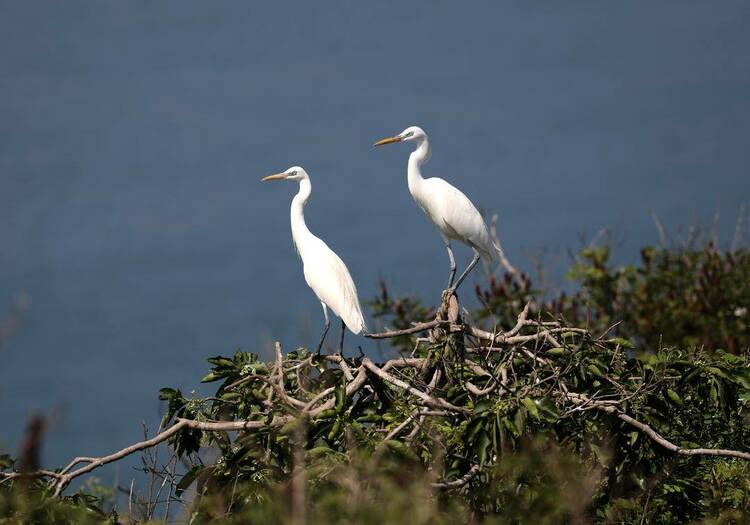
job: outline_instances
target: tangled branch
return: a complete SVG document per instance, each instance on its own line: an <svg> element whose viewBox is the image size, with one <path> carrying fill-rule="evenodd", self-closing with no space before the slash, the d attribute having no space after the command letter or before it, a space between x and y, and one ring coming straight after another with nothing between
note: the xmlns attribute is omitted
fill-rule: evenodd
<svg viewBox="0 0 750 525"><path fill-rule="evenodd" d="M339 355L318 356L301 350L284 356L278 342L272 364L257 363L249 354L237 354L234 359L211 358L214 368L207 380L224 380L215 397L187 401L177 390L164 393L169 406L164 429L153 436L101 457L78 456L62 469L25 472L0 472L0 483L23 478L47 478L56 495L60 495L73 480L137 452L169 442L179 451L191 432L198 432L204 443L216 442L210 435L232 433L247 436L271 434L284 436L288 426L304 420L312 438L345 447L342 426L357 424L361 434L383 445L398 439L410 425L414 427L403 439L407 447L416 447L416 437L428 431L431 421L445 421L450 429L465 424L486 424L484 432L501 432L500 415L507 420L509 414L523 412L523 418L554 424L595 411L616 418L666 451L683 456L713 456L750 460L750 452L720 448L679 446L643 418L644 414L630 412L636 401L643 404L654 393L676 385L674 378L644 374L629 360L622 340L597 339L584 329L568 327L556 320L530 319L530 304L525 305L510 328L489 331L462 321L456 296L446 297L434 320L418 323L406 329L367 334L369 338L382 339L428 333L416 341L413 357L399 357L377 364L367 357L349 358ZM447 454L465 466L457 478L433 483L434 489L459 490L473 480L488 463L482 444L467 442L446 446ZM382 417L387 409L400 417ZM503 425L519 433L512 421ZM221 414L233 414L235 419L223 420Z"/></svg>

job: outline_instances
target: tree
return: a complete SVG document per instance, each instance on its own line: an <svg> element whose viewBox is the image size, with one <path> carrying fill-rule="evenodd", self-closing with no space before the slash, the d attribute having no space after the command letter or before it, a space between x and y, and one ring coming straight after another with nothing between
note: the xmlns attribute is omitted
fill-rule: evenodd
<svg viewBox="0 0 750 525"><path fill-rule="evenodd" d="M586 250L572 273L584 283L576 295L545 300L524 274L513 272L477 291L484 305L474 312L463 312L455 295L443 297L438 307L426 307L414 298L393 298L384 285L372 308L392 329L371 336L393 342L395 356L378 364L366 356L316 355L301 347L285 354L278 343L270 363L247 351L208 359L211 367L203 381L219 384L213 397L195 399L169 387L159 393L168 406L159 434L103 458L79 458L59 471L6 471L2 483L2 515L20 519L28 515L27 499L80 510L82 495L62 496L70 481L129 454L165 443L189 468L169 492L178 497L194 487L195 495L189 507L191 522L284 523L445 523L458 521L478 523L682 523L693 521L740 524L750 516L750 429L748 414L750 371L745 332L725 330L714 340L706 332L720 324L725 306L743 296L750 275L745 252L714 254L706 246L701 253L652 253L639 269L609 269L606 251ZM668 299L672 290L697 297L713 292L701 283L701 275L712 275L716 286L739 287L738 295L702 303L708 322L683 323L699 311L693 302ZM726 340L728 334L737 344L728 352L695 342ZM95 502L87 501L90 519L103 519ZM652 338L655 332L671 334L666 344ZM216 450L210 462L202 451ZM658 271L649 268L658 259Z"/></svg>

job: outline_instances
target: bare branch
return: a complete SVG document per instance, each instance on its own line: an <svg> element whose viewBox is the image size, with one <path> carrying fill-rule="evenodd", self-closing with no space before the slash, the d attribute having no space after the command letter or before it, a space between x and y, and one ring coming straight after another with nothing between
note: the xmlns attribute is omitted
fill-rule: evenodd
<svg viewBox="0 0 750 525"><path fill-rule="evenodd" d="M492 240L498 252L498 256L501 264L509 274L511 274L515 279L520 281L520 273L509 261L506 257L497 233L498 214L494 214L492 217L491 222L490 232Z"/></svg>
<svg viewBox="0 0 750 525"><path fill-rule="evenodd" d="M419 323L409 328L400 330L389 331L378 333L374 333L364 334L366 338L378 339L391 338L406 335L408 335L424 331L434 328L443 322L439 320L435 320L423 323Z"/></svg>
<svg viewBox="0 0 750 525"><path fill-rule="evenodd" d="M592 407L603 412L615 415L623 421L636 428L645 434L655 442L664 448L679 455L692 456L713 456L734 457L747 460L750 460L750 452L741 451L726 449L716 449L704 448L686 449L675 444L665 438L650 426L633 418L625 413L617 406L618 402L595 401L582 394L566 393L567 397L577 403L587 403Z"/></svg>
<svg viewBox="0 0 750 525"><path fill-rule="evenodd" d="M468 414L470 411L464 408L456 406L440 398L435 398L410 385L386 372L382 369L378 367L368 358L363 358L362 365L381 378L390 383L421 399L425 405L449 410L455 412Z"/></svg>
<svg viewBox="0 0 750 525"><path fill-rule="evenodd" d="M432 483L431 486L435 488L449 489L454 488L459 488L465 485L475 477L479 472L479 465L473 465L466 474L459 478L455 480L451 481L447 481Z"/></svg>

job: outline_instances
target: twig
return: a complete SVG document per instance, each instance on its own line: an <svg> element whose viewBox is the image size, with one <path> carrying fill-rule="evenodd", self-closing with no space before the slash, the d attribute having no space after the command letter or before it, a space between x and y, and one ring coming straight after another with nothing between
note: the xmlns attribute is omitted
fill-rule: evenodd
<svg viewBox="0 0 750 525"><path fill-rule="evenodd" d="M726 449L718 449L702 448L686 449L675 444L665 438L650 426L633 418L622 411L619 407L614 404L600 401L594 401L582 394L567 393L566 396L575 402L584 403L589 402L591 406L603 412L615 415L623 421L636 428L645 434L655 442L664 448L676 454L688 456L711 456L734 457L747 460L750 460L750 452L741 451Z"/></svg>
<svg viewBox="0 0 750 525"><path fill-rule="evenodd" d="M0 473L0 477L4 479L26 476L33 477L51 477L56 479L54 496L58 496L72 480L95 469L123 458L136 452L153 447L167 440L180 431L186 428L197 429L207 431L237 431L266 427L270 425L266 421L260 420L208 422L177 418L173 425L151 438L133 444L109 455L97 458L87 457L88 464L77 469L64 473L58 473L46 470L39 470L28 473L15 472L11 473ZM271 427L281 426L290 420L292 416L275 416L270 424ZM80 462L81 457L75 459Z"/></svg>
<svg viewBox="0 0 750 525"><path fill-rule="evenodd" d="M363 366L381 378L390 383L421 399L425 405L449 410L455 412L467 414L471 412L464 408L456 406L440 398L435 398L410 385L386 372L374 364L369 358L365 358L362 362Z"/></svg>
<svg viewBox="0 0 750 525"><path fill-rule="evenodd" d="M436 488L447 489L463 487L477 475L479 471L479 466L475 464L470 468L468 472L461 477L455 480L431 483L431 487Z"/></svg>
<svg viewBox="0 0 750 525"><path fill-rule="evenodd" d="M491 221L490 234L494 245L497 250L500 262L507 272L513 276L513 278L520 282L519 272L509 261L506 257L497 233L498 214L493 214Z"/></svg>
<svg viewBox="0 0 750 525"><path fill-rule="evenodd" d="M365 334L365 337L375 339L391 338L420 332L431 329L442 323L440 320L434 320L432 321L423 323L419 323L407 329L389 331L378 333L371 333Z"/></svg>

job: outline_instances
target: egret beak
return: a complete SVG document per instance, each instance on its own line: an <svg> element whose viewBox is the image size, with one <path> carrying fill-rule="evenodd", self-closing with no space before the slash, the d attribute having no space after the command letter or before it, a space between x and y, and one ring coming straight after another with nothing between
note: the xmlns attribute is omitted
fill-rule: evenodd
<svg viewBox="0 0 750 525"><path fill-rule="evenodd" d="M267 176L261 179L262 182L264 182L276 180L282 180L286 178L287 177L287 173L277 173L279 174L275 174Z"/></svg>
<svg viewBox="0 0 750 525"><path fill-rule="evenodd" d="M379 146L392 143L399 142L403 139L402 138L397 136L393 137L391 137L385 138L377 142L372 146Z"/></svg>

